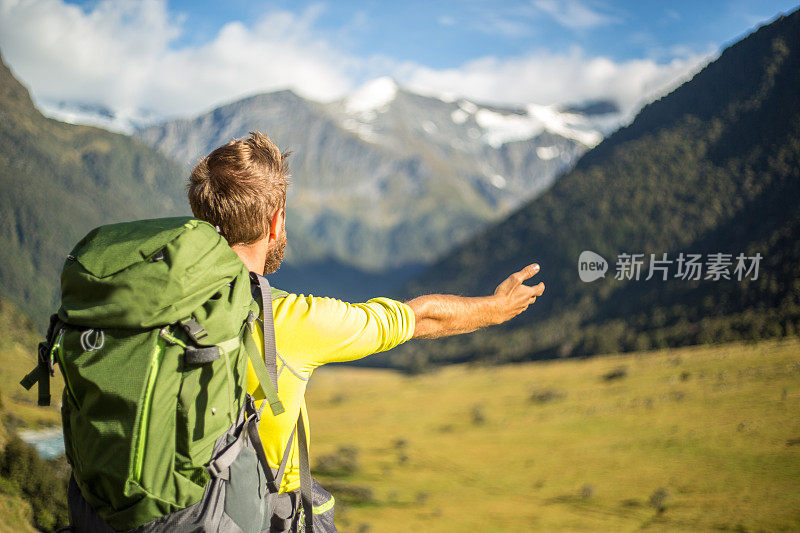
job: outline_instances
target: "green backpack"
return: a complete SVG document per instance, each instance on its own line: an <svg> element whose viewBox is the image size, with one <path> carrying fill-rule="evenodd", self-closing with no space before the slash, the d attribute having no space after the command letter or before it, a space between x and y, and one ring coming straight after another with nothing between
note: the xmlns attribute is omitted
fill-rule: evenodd
<svg viewBox="0 0 800 533"><path fill-rule="evenodd" d="M269 529L272 495L277 492L284 465L276 472L268 467L257 431L261 414L254 401L265 398L273 416L284 412L276 391L274 332L271 319L264 322L266 362L262 359L250 333L262 307L271 309L271 296L281 296L259 276L252 275L211 224L189 218L168 218L110 225L93 230L75 246L64 265L61 282L62 300L58 314L53 316L46 342L40 345L38 366L21 382L27 388L39 383L39 404L49 405L49 379L57 362L64 378L62 417L66 454L74 472L69 491L71 524L79 531L234 531L259 532ZM245 393L248 358L261 381L255 398ZM251 275L262 291L258 302L251 291Z"/></svg>

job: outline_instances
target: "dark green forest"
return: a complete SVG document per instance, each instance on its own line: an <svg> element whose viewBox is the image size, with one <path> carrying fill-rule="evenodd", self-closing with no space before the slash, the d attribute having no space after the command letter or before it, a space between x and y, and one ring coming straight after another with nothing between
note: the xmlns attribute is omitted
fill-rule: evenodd
<svg viewBox="0 0 800 533"><path fill-rule="evenodd" d="M418 371L432 364L474 360L504 362L605 353L740 339L756 339L793 334L800 329L800 91L800 12L794 11L726 49L721 56L672 93L645 107L630 125L616 132L587 154L546 193L454 251L405 287L405 296L428 292L451 292L468 295L489 294L504 276L536 260L543 268L536 280L544 281L548 291L531 309L504 327L492 328L458 338L403 347L390 356L390 364ZM660 279L632 281L614 280L614 260L620 253L667 254L673 260L681 253L763 255L757 281ZM584 249L597 252L609 261L609 274L595 283L582 283L578 276L578 256Z"/></svg>

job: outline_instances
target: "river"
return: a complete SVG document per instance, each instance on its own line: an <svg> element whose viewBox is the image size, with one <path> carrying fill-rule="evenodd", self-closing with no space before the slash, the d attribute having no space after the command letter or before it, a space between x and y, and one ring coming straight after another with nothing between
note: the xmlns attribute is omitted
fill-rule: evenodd
<svg viewBox="0 0 800 533"><path fill-rule="evenodd" d="M20 438L36 448L40 456L46 459L53 459L65 453L65 448L61 426L38 430L25 430L19 432Z"/></svg>

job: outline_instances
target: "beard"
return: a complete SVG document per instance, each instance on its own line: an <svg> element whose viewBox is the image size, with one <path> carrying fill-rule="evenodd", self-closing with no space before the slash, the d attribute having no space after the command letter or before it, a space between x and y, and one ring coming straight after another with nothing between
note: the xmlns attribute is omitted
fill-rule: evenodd
<svg viewBox="0 0 800 533"><path fill-rule="evenodd" d="M287 242L286 232L283 231L280 239L273 244L268 251L265 261L263 275L271 274L277 271L281 264L284 256L284 253Z"/></svg>

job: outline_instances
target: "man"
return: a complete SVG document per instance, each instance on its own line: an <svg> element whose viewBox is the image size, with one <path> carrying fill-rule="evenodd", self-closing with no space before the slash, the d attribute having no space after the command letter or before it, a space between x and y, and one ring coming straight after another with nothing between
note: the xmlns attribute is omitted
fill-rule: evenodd
<svg viewBox="0 0 800 533"><path fill-rule="evenodd" d="M538 272L540 266L533 264L503 280L492 296L472 298L438 294L422 296L403 303L386 298L374 298L365 303L352 304L329 298L289 294L272 302L278 360L278 386L279 396L286 410L282 415L262 417L259 431L269 464L277 470L302 408L305 435L309 435L304 396L308 381L314 369L326 363L355 360L377 352L388 350L412 338L433 338L470 332L486 326L503 323L521 313L544 292L544 283L529 287L522 283ZM251 272L267 274L275 272L280 266L287 240L285 226L285 205L289 174L287 158L268 137L256 132L247 139L235 140L217 149L198 163L191 174L188 191L192 211L196 217L215 225ZM293 439L288 462L281 484L281 493L292 493L300 488L298 439ZM248 371L248 392L255 394L257 379L251 366Z"/></svg>

